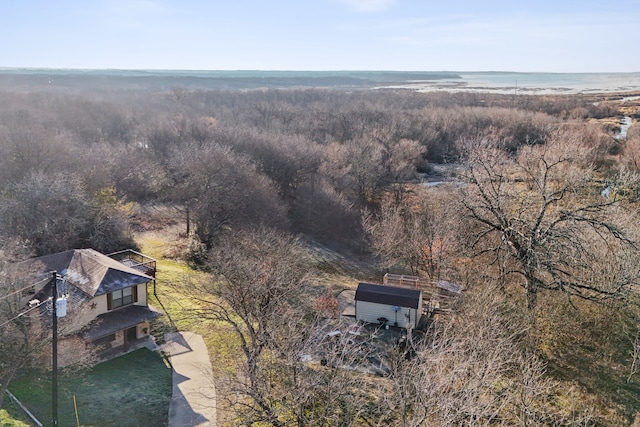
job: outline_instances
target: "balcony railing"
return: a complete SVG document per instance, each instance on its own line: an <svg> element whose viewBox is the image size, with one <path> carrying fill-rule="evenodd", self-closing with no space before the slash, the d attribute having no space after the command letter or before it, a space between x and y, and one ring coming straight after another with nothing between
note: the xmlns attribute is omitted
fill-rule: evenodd
<svg viewBox="0 0 640 427"><path fill-rule="evenodd" d="M114 259L151 277L155 277L156 271L156 261L155 259L131 249L128 249L108 254L108 256Z"/></svg>

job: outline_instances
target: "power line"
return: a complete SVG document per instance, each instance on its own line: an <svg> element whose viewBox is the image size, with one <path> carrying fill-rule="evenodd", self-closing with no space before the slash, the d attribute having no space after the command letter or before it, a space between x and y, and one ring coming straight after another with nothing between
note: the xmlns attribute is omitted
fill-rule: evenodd
<svg viewBox="0 0 640 427"><path fill-rule="evenodd" d="M0 300L5 299L11 296L33 287L37 286L44 282L51 280L50 278L47 278L43 279L38 282L28 285L23 288L10 293L6 295L0 296Z"/></svg>
<svg viewBox="0 0 640 427"><path fill-rule="evenodd" d="M53 299L53 297L51 297L47 299L41 302L40 302L27 310L21 313L1 324L0 323L0 328L1 328L15 320L34 310L44 304Z"/></svg>

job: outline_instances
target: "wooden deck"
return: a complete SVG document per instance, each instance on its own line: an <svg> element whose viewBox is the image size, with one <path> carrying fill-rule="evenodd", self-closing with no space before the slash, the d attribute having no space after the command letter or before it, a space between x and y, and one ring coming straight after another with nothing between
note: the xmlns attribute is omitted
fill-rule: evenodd
<svg viewBox="0 0 640 427"><path fill-rule="evenodd" d="M393 274L388 273L384 275L383 282L385 285L402 287L408 287L422 291L423 299L423 314L429 316L438 313L448 313L452 311L455 302L462 292L462 287L449 282L429 280L416 276Z"/></svg>
<svg viewBox="0 0 640 427"><path fill-rule="evenodd" d="M155 259L138 252L131 249L127 249L125 250L116 252L106 255L112 258L151 277L155 278L156 272L156 261Z"/></svg>

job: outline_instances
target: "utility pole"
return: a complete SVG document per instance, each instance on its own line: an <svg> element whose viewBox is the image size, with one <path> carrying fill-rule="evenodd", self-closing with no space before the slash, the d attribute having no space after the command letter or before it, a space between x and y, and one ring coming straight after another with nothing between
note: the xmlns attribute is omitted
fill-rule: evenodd
<svg viewBox="0 0 640 427"><path fill-rule="evenodd" d="M53 270L51 279L52 283L52 301L53 313L52 326L53 330L52 335L52 427L58 427L58 397L57 393L58 389L57 378L57 344L58 339L57 322L57 272Z"/></svg>

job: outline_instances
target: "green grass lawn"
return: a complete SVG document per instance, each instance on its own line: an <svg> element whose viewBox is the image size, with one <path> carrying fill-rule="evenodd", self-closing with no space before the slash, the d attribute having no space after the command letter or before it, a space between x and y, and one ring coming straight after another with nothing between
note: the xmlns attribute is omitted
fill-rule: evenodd
<svg viewBox="0 0 640 427"><path fill-rule="evenodd" d="M77 373L60 373L59 378L59 403L58 407L59 427L77 426L72 396L76 397L80 425L85 426L108 427L108 426L127 427L142 426L146 427L165 426L168 420L168 411L172 390L172 371L160 355L147 349L141 349L98 365L88 370ZM51 375L49 371L30 371L11 383L10 389L23 404L45 425L51 425Z"/></svg>
<svg viewBox="0 0 640 427"><path fill-rule="evenodd" d="M20 409L18 405L13 402L8 396L5 396L5 400L3 405L3 409L0 409L0 427L29 427L32 425L28 423L28 418L26 414Z"/></svg>

